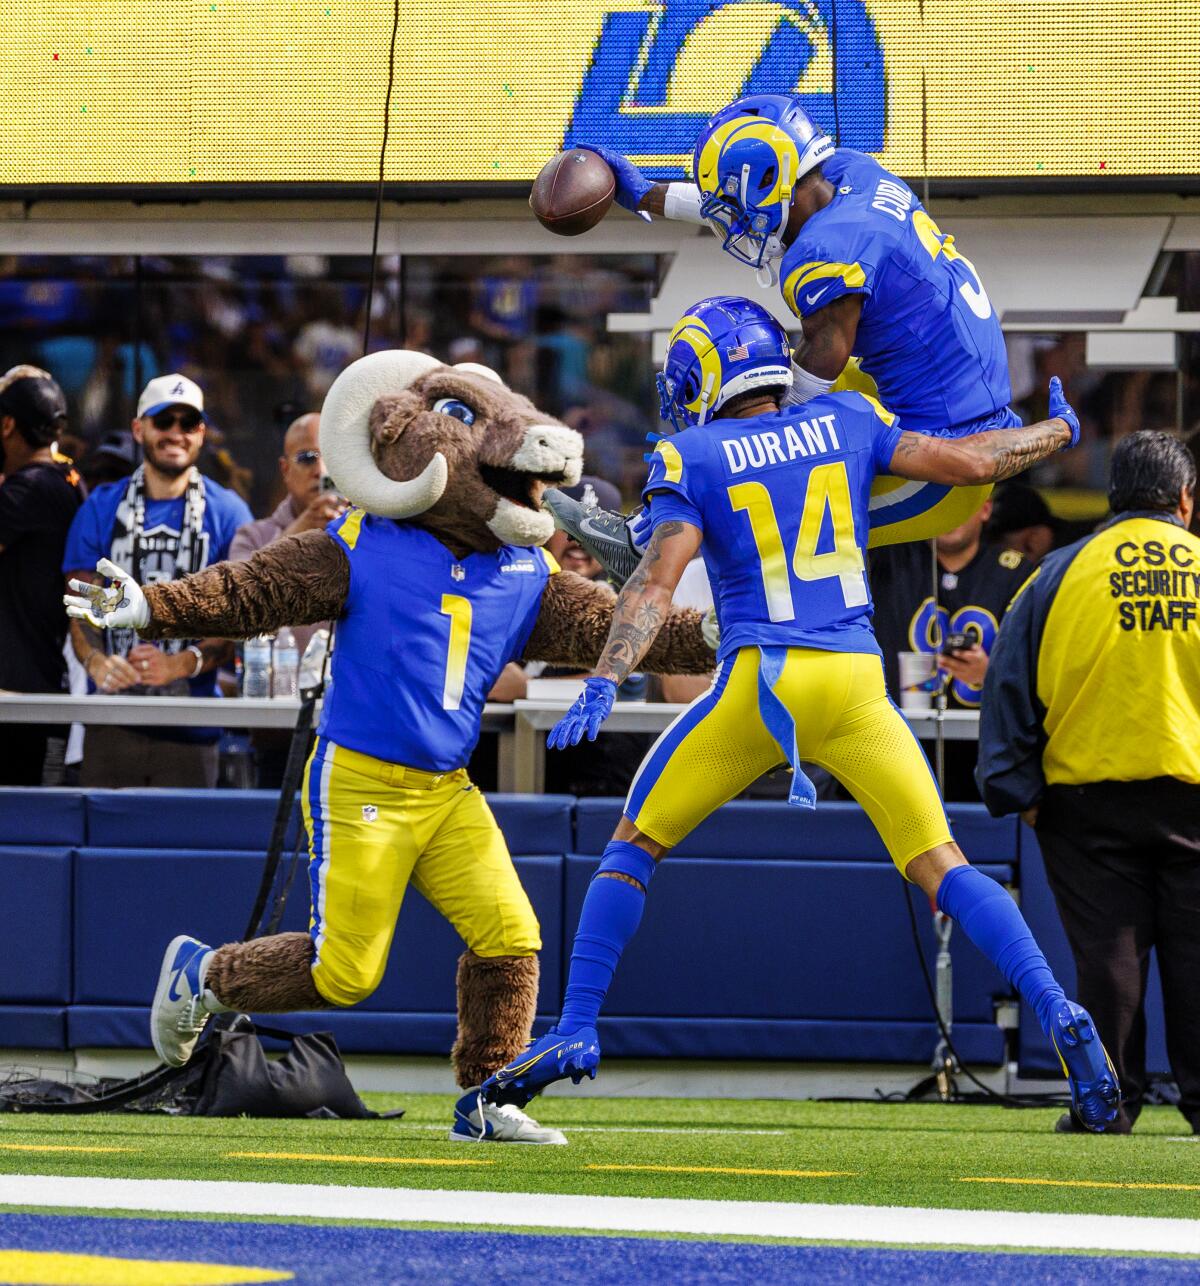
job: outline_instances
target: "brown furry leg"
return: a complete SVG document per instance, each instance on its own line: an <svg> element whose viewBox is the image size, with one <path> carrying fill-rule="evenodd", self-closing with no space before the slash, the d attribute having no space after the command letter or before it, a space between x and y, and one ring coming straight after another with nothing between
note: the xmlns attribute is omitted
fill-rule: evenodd
<svg viewBox="0 0 1200 1286"><path fill-rule="evenodd" d="M467 950L459 959L457 972L458 1032L451 1056L458 1085L464 1089L476 1086L516 1056L529 1040L537 1003L539 964L537 956L483 958Z"/></svg>
<svg viewBox="0 0 1200 1286"><path fill-rule="evenodd" d="M239 1012L273 1013L330 1007L316 989L311 972L313 945L308 933L290 932L240 943L226 944L216 951L208 967L205 983L222 1003Z"/></svg>

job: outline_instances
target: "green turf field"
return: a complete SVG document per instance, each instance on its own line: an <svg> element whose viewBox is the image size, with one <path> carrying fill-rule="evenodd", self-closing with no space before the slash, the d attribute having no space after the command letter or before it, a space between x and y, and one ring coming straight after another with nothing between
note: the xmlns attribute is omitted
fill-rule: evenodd
<svg viewBox="0 0 1200 1286"><path fill-rule="evenodd" d="M1200 1143L1173 1109L1147 1109L1133 1137L1055 1136L1056 1110L1012 1111L997 1107L720 1100L604 1099L581 1092L576 1097L553 1097L534 1104L538 1119L569 1131L569 1148L452 1144L445 1137L452 1099L436 1095L365 1095L374 1108L406 1107L403 1120L373 1122L229 1120L126 1116L74 1117L0 1116L0 1170L6 1173L203 1179L749 1200L794 1201L1200 1218Z"/></svg>

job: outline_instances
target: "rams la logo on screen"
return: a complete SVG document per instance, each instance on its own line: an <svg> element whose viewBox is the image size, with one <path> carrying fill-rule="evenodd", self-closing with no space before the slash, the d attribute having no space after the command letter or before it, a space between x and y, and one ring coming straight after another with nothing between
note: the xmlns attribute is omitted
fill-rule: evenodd
<svg viewBox="0 0 1200 1286"><path fill-rule="evenodd" d="M640 162L647 174L656 178L690 177L691 153L699 130L712 113L742 95L757 93L799 93L805 110L832 135L835 127L833 88L834 64L832 36L836 3L838 118L841 145L868 152L880 153L884 145L886 92L883 51L864 0L667 0L652 11L612 11L606 15L563 142L566 149L581 141L606 145Z"/></svg>

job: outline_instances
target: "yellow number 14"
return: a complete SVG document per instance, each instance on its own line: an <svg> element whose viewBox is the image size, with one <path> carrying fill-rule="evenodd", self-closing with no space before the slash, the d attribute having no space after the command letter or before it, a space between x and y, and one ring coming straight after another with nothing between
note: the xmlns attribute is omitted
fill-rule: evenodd
<svg viewBox="0 0 1200 1286"><path fill-rule="evenodd" d="M810 474L790 569L801 582L838 577L846 607L863 606L868 602L862 553L855 540L853 510L845 462L834 462L814 467ZM795 620L796 612L784 546L770 494L760 482L744 482L727 488L733 510L747 514L759 559L769 619L774 622ZM833 550L819 554L815 552L827 510L830 516L833 535Z"/></svg>

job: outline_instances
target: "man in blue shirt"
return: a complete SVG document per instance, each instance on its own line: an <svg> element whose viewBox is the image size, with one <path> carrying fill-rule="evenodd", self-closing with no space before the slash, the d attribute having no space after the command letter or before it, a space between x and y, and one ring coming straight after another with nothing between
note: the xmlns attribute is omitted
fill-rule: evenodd
<svg viewBox="0 0 1200 1286"><path fill-rule="evenodd" d="M952 485L995 482L1078 440L1078 421L1054 380L1050 391L1051 421L952 439L903 431L892 414L861 393L826 394L789 409L779 405L791 379L786 334L765 309L742 298L720 297L695 304L671 332L660 388L664 416L684 430L657 443L644 492L653 531L643 562L621 592L601 660L574 707L549 734L552 748L592 738L611 710L617 687L637 665L660 629L683 569L701 551L712 583L721 636L715 682L662 734L633 781L621 820L584 898L559 1025L483 1084L483 1093L521 1103L553 1080L594 1074L600 1059L596 1020L623 948L636 929L655 865L711 812L781 761L794 768L790 803L813 809L815 793L800 764L814 761L844 783L872 819L900 872L938 902L1031 1005L1062 1057L1078 1116L1098 1132L1117 1115L1117 1081L1087 1012L1066 999L1010 896L969 864L951 837L941 800L918 744L886 693L864 562L869 497L877 473Z"/></svg>
<svg viewBox="0 0 1200 1286"><path fill-rule="evenodd" d="M145 460L130 478L97 487L78 512L70 528L62 568L67 577L100 582L94 569L101 558L119 562L144 583L170 581L226 559L235 531L253 517L242 498L200 474L195 466L205 439L203 392L188 377L172 374L152 379L141 395L132 429ZM84 620L71 620L71 641L96 693L216 695L216 668L232 654L232 643L216 638L145 643L130 629L99 630ZM151 786L210 787L216 786L218 728L125 728L94 724L87 730L80 784L95 787Z"/></svg>

